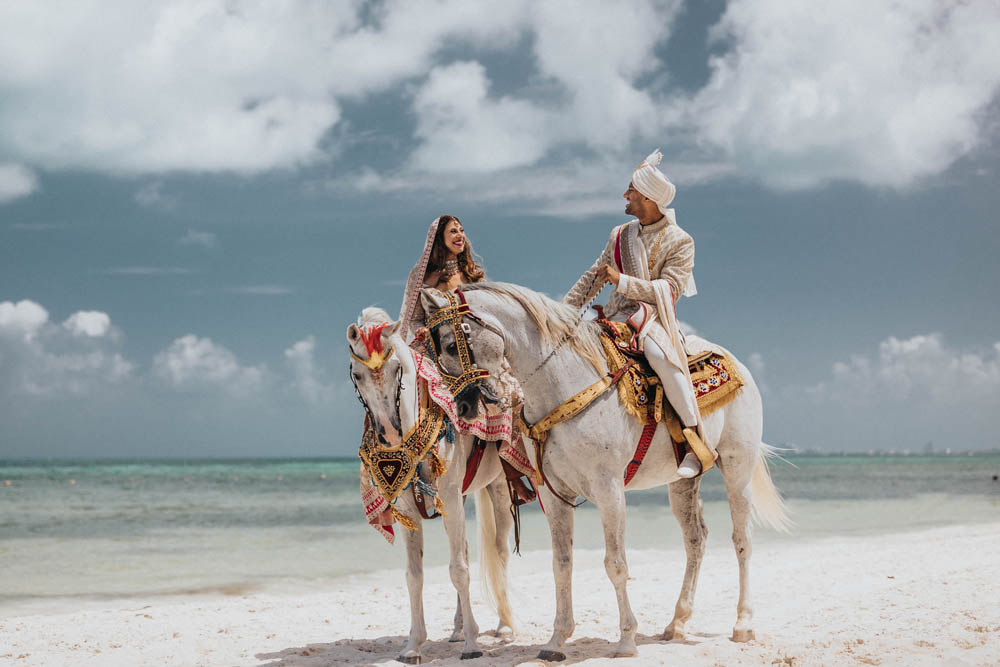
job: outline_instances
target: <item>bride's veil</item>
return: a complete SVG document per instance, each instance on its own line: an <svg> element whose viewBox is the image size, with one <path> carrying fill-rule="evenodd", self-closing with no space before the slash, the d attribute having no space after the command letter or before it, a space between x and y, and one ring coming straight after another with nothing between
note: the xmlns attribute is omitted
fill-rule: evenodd
<svg viewBox="0 0 1000 667"><path fill-rule="evenodd" d="M421 314L417 312L420 307L419 298L419 291L424 285L427 267L440 219L440 216L432 222L428 230L423 251L419 259L410 272L403 297L402 305L399 318L400 322L399 334L406 340L412 320L419 318Z"/></svg>

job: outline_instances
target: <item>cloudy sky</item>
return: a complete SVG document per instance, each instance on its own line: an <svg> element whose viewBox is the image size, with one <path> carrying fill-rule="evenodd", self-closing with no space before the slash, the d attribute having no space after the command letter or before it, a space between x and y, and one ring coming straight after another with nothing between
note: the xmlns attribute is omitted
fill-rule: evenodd
<svg viewBox="0 0 1000 667"><path fill-rule="evenodd" d="M676 216L696 240L699 295L678 304L679 317L702 335L728 347L749 365L764 392L767 441L830 450L1000 447L1000 309L997 305L1000 138L1000 7L994 2L848 0L797 5L779 0L585 2L311 1L0 2L0 457L349 455L356 451L362 415L347 378L346 326L370 303L398 312L403 282L435 215L458 214L491 276L561 296L600 252L611 226L624 221L622 194L634 165L657 146L665 153L663 168L677 185Z"/></svg>

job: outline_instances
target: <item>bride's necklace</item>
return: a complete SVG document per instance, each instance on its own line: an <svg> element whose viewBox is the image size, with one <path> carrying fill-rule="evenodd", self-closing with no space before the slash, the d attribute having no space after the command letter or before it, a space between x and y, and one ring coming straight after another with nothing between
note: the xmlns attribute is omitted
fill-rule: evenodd
<svg viewBox="0 0 1000 667"><path fill-rule="evenodd" d="M457 259L447 259L442 270L441 280L446 281L460 272L458 261Z"/></svg>

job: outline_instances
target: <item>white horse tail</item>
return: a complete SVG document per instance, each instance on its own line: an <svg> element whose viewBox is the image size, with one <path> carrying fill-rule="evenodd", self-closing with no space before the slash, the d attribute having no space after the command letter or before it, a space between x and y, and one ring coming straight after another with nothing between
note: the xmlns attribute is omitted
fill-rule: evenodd
<svg viewBox="0 0 1000 667"><path fill-rule="evenodd" d="M475 502L479 527L480 545L481 577L484 597L497 614L502 624L513 629L513 616L508 597L506 572L497 547L497 534L493 503L485 487L475 493Z"/></svg>
<svg viewBox="0 0 1000 667"><path fill-rule="evenodd" d="M752 475L752 485L751 506L753 518L759 523L764 523L781 532L789 532L793 524L788 515L788 510L785 502L772 480L767 460L778 456L776 447L761 442L755 466Z"/></svg>

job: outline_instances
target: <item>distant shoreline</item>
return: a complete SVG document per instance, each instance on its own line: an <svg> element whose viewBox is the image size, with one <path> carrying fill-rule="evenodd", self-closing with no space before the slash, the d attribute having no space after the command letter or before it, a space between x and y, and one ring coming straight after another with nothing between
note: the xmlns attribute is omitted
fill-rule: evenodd
<svg viewBox="0 0 1000 667"><path fill-rule="evenodd" d="M79 457L62 458L58 457L0 458L0 467L8 466L15 467L29 465L74 465L87 464L120 465L140 464L145 465L181 465L242 464L293 463L316 464L357 462L358 456L345 455L341 456L228 457ZM783 451L780 457L788 460L817 458L828 459L908 459L912 460L933 459L1000 458L1000 448L983 450L915 452L897 451L834 452L814 451Z"/></svg>

